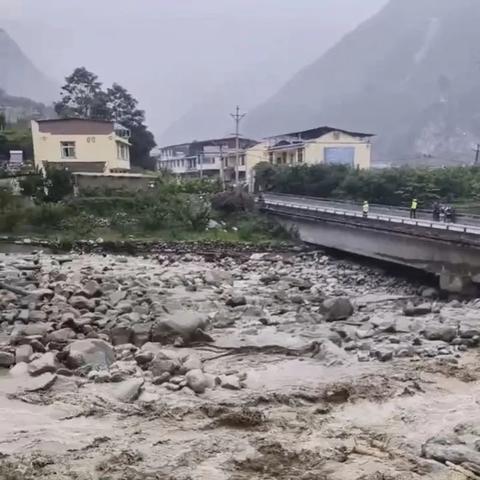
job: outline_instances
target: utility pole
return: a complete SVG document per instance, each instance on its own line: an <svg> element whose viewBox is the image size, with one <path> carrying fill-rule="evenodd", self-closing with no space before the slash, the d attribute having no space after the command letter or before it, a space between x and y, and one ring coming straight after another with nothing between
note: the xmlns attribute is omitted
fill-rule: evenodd
<svg viewBox="0 0 480 480"><path fill-rule="evenodd" d="M231 115L235 122L235 135L236 141L235 164L235 183L237 187L239 183L239 168L240 146L240 123L242 119L247 115L245 114L240 114L240 108L237 104L236 113Z"/></svg>
<svg viewBox="0 0 480 480"><path fill-rule="evenodd" d="M474 165L477 166L479 165L480 155L480 144L478 144L476 145L475 154L475 161Z"/></svg>
<svg viewBox="0 0 480 480"><path fill-rule="evenodd" d="M220 176L222 187L222 191L225 191L225 180L224 165L223 150L223 146L221 143L219 147L220 157Z"/></svg>

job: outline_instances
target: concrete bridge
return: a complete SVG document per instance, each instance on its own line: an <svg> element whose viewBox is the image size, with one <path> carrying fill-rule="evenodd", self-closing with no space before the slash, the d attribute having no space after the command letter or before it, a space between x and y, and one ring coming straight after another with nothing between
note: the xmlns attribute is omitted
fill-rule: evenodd
<svg viewBox="0 0 480 480"><path fill-rule="evenodd" d="M470 216L459 216L456 224L449 224L433 221L431 215L424 211L417 220L410 220L408 210L381 206L370 208L369 218L363 218L361 206L352 203L334 202L307 197L273 194L265 194L263 210L274 217L286 228L296 232L301 240L308 243L415 268L437 275L442 289L451 293L472 294L476 293L480 284L480 217Z"/></svg>

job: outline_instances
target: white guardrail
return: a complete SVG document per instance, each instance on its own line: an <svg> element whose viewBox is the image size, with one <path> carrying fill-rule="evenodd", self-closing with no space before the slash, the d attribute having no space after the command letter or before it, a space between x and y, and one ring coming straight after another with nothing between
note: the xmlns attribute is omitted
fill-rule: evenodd
<svg viewBox="0 0 480 480"><path fill-rule="evenodd" d="M480 227L476 227L467 225L422 220L418 220L397 216L393 216L369 213L367 220L372 220L429 228L439 230L480 235ZM319 206L307 205L303 203L296 203L284 201L264 199L264 204L274 206L285 207L314 212L325 213L354 218L364 218L363 213L350 210L346 210L335 208Z"/></svg>

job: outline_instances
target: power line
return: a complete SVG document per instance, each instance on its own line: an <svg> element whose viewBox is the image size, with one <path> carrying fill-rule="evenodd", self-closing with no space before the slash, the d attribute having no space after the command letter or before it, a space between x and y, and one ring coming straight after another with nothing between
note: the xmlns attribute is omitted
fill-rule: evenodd
<svg viewBox="0 0 480 480"><path fill-rule="evenodd" d="M239 167L240 145L240 123L242 119L246 116L246 113L240 115L240 107L237 105L235 114L230 114L233 119L234 119L235 123L235 137L236 141L235 164L235 182L237 186L239 183Z"/></svg>

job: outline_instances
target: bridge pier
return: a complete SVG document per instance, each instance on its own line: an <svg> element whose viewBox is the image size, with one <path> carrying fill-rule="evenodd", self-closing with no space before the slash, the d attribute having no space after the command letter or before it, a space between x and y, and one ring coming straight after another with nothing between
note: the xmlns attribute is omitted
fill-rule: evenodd
<svg viewBox="0 0 480 480"><path fill-rule="evenodd" d="M447 271L443 271L439 276L439 286L441 290L449 293L469 296L478 294L478 286L473 281L471 276L453 273Z"/></svg>

